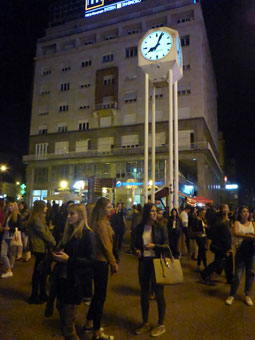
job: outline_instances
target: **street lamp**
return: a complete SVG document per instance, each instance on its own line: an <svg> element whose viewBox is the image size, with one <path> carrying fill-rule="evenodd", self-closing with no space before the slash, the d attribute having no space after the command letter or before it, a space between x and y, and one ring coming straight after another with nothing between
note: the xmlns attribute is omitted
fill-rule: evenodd
<svg viewBox="0 0 255 340"><path fill-rule="evenodd" d="M60 183L60 186L61 190L67 190L68 188L68 182L66 180L62 180Z"/></svg>
<svg viewBox="0 0 255 340"><path fill-rule="evenodd" d="M0 168L1 173L2 172L6 172L7 170L7 166L5 165L1 165Z"/></svg>

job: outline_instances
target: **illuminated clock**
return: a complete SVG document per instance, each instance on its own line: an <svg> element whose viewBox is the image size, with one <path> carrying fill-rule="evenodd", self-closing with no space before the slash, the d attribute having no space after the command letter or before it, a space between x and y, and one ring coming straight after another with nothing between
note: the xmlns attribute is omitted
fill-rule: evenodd
<svg viewBox="0 0 255 340"><path fill-rule="evenodd" d="M177 55L179 66L180 67L182 67L182 55L181 44L179 36L177 36L176 41L176 47Z"/></svg>
<svg viewBox="0 0 255 340"><path fill-rule="evenodd" d="M151 61L155 61L160 60L167 56L171 50L171 49L173 45L173 40L171 36L171 35L164 31L160 30L156 30L146 35L141 44L141 52L144 58Z"/></svg>

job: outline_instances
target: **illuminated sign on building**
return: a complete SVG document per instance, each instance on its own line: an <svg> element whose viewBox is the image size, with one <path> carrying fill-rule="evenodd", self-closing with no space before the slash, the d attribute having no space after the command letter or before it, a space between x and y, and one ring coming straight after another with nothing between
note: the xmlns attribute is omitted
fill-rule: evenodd
<svg viewBox="0 0 255 340"><path fill-rule="evenodd" d="M226 184L225 187L225 189L230 190L237 190L238 189L238 185L236 184Z"/></svg>
<svg viewBox="0 0 255 340"><path fill-rule="evenodd" d="M123 8L127 6L133 5L141 2L143 0L85 0L85 17L89 17L95 15L105 13L109 11L110 11Z"/></svg>

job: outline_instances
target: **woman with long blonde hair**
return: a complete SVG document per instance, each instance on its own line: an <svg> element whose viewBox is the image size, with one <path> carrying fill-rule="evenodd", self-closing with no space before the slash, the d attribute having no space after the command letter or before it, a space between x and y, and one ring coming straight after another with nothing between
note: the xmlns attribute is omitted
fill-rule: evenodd
<svg viewBox="0 0 255 340"><path fill-rule="evenodd" d="M83 329L86 332L93 331L93 340L112 340L115 338L110 335L105 335L101 327L101 321L103 312L103 308L106 297L109 267L110 265L111 273L113 274L118 272L118 265L116 259L113 254L113 239L114 233L110 223L110 218L112 214L113 207L109 199L102 197L97 200L97 201L91 215L91 226L96 235L96 256L94 278L94 295L87 315L87 319Z"/></svg>
<svg viewBox="0 0 255 340"><path fill-rule="evenodd" d="M13 276L12 268L14 266L17 249L18 247L10 245L16 229L20 230L21 222L21 217L19 213L17 203L15 202L9 202L7 216L5 217L2 229L4 231L1 246L1 258L3 262L5 269L5 273L1 274L1 278L8 278Z"/></svg>
<svg viewBox="0 0 255 340"><path fill-rule="evenodd" d="M46 287L47 271L40 271L39 266L46 254L47 250L55 246L56 242L49 229L46 223L46 217L47 207L44 201L39 200L35 201L28 222L28 231L30 239L30 243L31 251L35 257L35 261L33 273L32 278L32 292L30 297L27 301L31 304L38 304L46 302L47 298L46 291Z"/></svg>
<svg viewBox="0 0 255 340"><path fill-rule="evenodd" d="M73 204L68 207L68 212L67 219L63 236L58 247L61 251L56 251L52 253L54 260L58 263L54 269L56 272L57 302L57 307L59 311L63 336L67 340L77 340L79 339L76 333L75 326L77 305L80 304L84 294L84 287L91 282L93 275L94 264L96 248L95 243L95 233L88 227L87 220L86 210L83 204Z"/></svg>

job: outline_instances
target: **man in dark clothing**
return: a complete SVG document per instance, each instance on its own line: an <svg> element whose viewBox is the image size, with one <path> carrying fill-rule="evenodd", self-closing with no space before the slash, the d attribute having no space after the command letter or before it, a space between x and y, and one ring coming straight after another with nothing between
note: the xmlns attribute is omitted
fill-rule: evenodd
<svg viewBox="0 0 255 340"><path fill-rule="evenodd" d="M122 243L125 231L125 220L122 209L122 205L123 204L119 203L116 205L116 209L115 212L112 216L110 222L115 234L114 239L114 256L115 256L117 260L119 260L119 256L118 254L121 249L122 245Z"/></svg>
<svg viewBox="0 0 255 340"><path fill-rule="evenodd" d="M215 255L214 261L209 265L205 268L203 272L201 272L201 277L204 283L211 284L210 276L214 271L219 275L224 268L225 270L227 281L227 283L231 283L233 276L233 259L231 245L231 236L229 224L228 215L229 209L227 204L223 204L221 207L220 216L218 221L213 228L213 231L211 235L212 241L210 249Z"/></svg>
<svg viewBox="0 0 255 340"><path fill-rule="evenodd" d="M207 208L205 218L208 226L207 235L208 233L208 238L210 239L213 237L211 236L213 233L213 229L218 219L218 215L216 211L212 205L212 204L209 203L207 204L206 205Z"/></svg>

